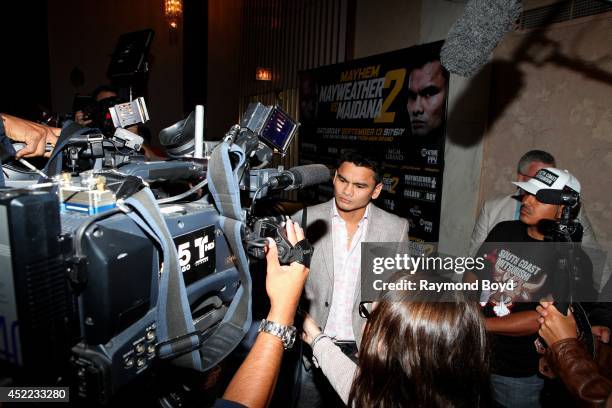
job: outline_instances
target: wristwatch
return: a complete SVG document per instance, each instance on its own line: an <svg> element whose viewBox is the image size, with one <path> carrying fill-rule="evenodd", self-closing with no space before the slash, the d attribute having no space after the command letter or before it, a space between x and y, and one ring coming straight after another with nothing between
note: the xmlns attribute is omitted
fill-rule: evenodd
<svg viewBox="0 0 612 408"><path fill-rule="evenodd" d="M265 332L276 336L280 338L283 344L285 350L291 349L295 341L296 335L296 328L293 326L287 326L281 325L275 322L262 319L259 327L258 332Z"/></svg>

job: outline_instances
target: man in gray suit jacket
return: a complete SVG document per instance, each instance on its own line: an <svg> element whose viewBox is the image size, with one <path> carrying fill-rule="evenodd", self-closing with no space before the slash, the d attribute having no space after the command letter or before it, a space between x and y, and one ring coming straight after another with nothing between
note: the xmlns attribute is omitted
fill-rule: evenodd
<svg viewBox="0 0 612 408"><path fill-rule="evenodd" d="M341 348L347 355L354 357L361 338L362 327L365 321L358 313L361 291L360 270L362 242L408 242L408 221L374 206L371 202L379 196L382 189L381 176L377 163L356 152L347 152L343 156L333 179L334 199L307 209L306 237L314 247L310 268L311 272L306 283L303 298L303 309L309 313L316 322ZM298 406L308 407L319 406L322 402L319 396L320 386L315 385L313 369L309 362L305 362L305 369L302 373L301 389ZM301 213L297 213L295 220L301 219ZM325 407L332 404L326 399Z"/></svg>

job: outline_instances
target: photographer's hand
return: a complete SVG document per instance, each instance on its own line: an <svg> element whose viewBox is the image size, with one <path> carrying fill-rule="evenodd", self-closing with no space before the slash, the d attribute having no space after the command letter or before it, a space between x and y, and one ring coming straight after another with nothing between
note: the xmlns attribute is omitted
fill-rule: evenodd
<svg viewBox="0 0 612 408"><path fill-rule="evenodd" d="M90 119L86 119L84 112L80 110L79 110L75 112L75 122L83 126L87 126L91 124L92 122L92 120Z"/></svg>
<svg viewBox="0 0 612 408"><path fill-rule="evenodd" d="M542 316L538 319L541 325L538 333L546 342L550 346L561 340L571 338L577 338L577 330L576 323L571 312L571 309L568 309L568 315L566 316L559 312L555 306L550 302L542 301L540 306L538 306L536 310Z"/></svg>
<svg viewBox="0 0 612 408"><path fill-rule="evenodd" d="M6 135L9 139L20 142L23 142L27 145L16 153L16 158L41 156L50 157L51 152L45 153L46 144L51 143L54 147L62 129L54 128L5 114L0 114L4 125Z"/></svg>
<svg viewBox="0 0 612 408"><path fill-rule="evenodd" d="M247 357L234 376L224 394L224 399L237 402L250 408L267 407L273 394L284 351L283 343L277 336L263 332L258 335L253 347ZM308 268L296 262L288 266L281 266L278 260L278 254L275 242L270 239L267 254L267 265L266 288L272 306L266 319L283 325L292 325L298 302L308 274ZM300 227L288 220L286 230L289 241L293 244L304 238L304 233Z"/></svg>
<svg viewBox="0 0 612 408"><path fill-rule="evenodd" d="M292 325L294 317L302 290L308 274L308 268L300 263L294 262L287 266L281 266L278 259L278 252L276 244L272 239L269 239L268 250L266 255L267 265L266 290L270 299L271 308L267 319L283 325ZM304 238L304 232L300 226L289 219L286 226L287 237L293 246Z"/></svg>

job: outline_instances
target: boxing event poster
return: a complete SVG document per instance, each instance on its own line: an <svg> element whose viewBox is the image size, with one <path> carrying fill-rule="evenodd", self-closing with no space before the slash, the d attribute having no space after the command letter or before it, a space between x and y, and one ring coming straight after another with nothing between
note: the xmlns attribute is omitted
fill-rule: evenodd
<svg viewBox="0 0 612 408"><path fill-rule="evenodd" d="M439 64L439 52L443 42L436 42L306 71L300 72L300 104L299 155L301 164L321 163L335 169L342 150L352 149L364 152L378 160L383 168L383 192L375 203L386 210L408 219L410 223L410 239L415 242L438 242L446 127L446 111L448 88L448 74ZM331 183L303 193L305 199L324 201L334 196Z"/></svg>

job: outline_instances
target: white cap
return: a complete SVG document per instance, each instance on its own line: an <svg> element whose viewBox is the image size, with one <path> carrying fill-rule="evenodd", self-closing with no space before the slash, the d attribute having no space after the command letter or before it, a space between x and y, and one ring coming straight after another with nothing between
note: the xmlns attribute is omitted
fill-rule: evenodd
<svg viewBox="0 0 612 408"><path fill-rule="evenodd" d="M567 187L573 190L577 193L580 193L581 189L580 183L572 174L567 171L552 167L548 167L539 170L533 178L525 182L511 182L523 190L531 194L535 195L539 190L543 189L562 190Z"/></svg>

